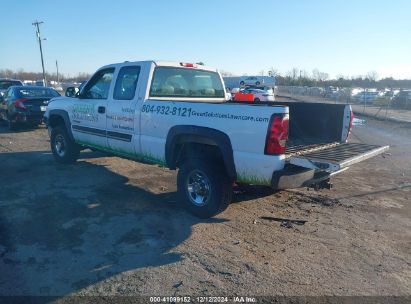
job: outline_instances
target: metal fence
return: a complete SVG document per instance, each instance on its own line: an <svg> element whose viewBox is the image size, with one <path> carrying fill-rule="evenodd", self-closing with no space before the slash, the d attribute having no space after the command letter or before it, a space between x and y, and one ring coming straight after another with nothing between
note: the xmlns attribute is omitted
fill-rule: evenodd
<svg viewBox="0 0 411 304"><path fill-rule="evenodd" d="M297 100L309 102L317 102L338 103L351 104L355 112L369 115L381 118L386 118L391 117L394 115L407 118L411 116L411 94L405 94L405 99L400 99L401 103L388 94L383 94L379 93L375 90L370 89L334 88L311 87L297 86L278 86L275 94L279 97L286 97Z"/></svg>

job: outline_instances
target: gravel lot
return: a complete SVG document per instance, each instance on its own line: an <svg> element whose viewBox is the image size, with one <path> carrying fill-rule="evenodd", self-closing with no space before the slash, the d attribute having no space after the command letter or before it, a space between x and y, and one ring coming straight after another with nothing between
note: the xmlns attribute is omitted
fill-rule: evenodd
<svg viewBox="0 0 411 304"><path fill-rule="evenodd" d="M10 133L5 126L0 126L0 159L1 171L0 212L0 295L210 295L411 295L411 130L398 124L390 124L366 119L366 124L355 128L352 139L359 142L391 145L389 152L355 166L334 178L334 189L317 191L301 189L273 193L267 189L255 187L235 194L234 201L226 211L213 219L199 220L181 209L177 200L175 182L176 172L119 158L98 152L84 151L75 165L58 165L50 153L47 131L44 127ZM266 216L307 220L304 225L288 225L260 218Z"/></svg>

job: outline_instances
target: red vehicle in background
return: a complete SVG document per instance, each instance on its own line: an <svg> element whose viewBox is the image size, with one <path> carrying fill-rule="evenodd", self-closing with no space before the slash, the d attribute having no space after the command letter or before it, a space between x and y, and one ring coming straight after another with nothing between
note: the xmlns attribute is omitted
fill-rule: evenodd
<svg viewBox="0 0 411 304"><path fill-rule="evenodd" d="M241 91L234 95L233 101L239 102L252 103L254 102L254 94L252 93L245 93Z"/></svg>

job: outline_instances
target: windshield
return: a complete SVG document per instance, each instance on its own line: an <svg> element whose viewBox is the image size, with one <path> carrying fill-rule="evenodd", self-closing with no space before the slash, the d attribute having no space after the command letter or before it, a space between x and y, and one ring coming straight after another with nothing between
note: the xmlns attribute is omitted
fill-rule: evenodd
<svg viewBox="0 0 411 304"><path fill-rule="evenodd" d="M51 98L52 97L57 97L61 95L56 91L50 88L22 88L17 90L17 95L22 98L30 98L43 97L47 97Z"/></svg>
<svg viewBox="0 0 411 304"><path fill-rule="evenodd" d="M202 70L181 68L165 67L156 67L153 78L150 91L150 97L175 97L210 98L225 98L224 88L218 73Z"/></svg>

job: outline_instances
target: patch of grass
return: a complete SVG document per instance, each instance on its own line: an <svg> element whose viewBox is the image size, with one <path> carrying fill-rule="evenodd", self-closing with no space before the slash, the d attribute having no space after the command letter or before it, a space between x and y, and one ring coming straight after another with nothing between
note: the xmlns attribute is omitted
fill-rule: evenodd
<svg viewBox="0 0 411 304"><path fill-rule="evenodd" d="M89 147L95 148L95 149L111 153L116 155L121 156L139 161L140 162L161 165L159 166L166 167L166 163L165 159L162 159L155 156L149 153L131 153L127 151L120 149L116 148L116 149L105 147L87 142L83 141L77 141L78 144L83 145Z"/></svg>
<svg viewBox="0 0 411 304"><path fill-rule="evenodd" d="M372 103L376 106L386 106L390 104L390 100L387 98L378 98Z"/></svg>
<svg viewBox="0 0 411 304"><path fill-rule="evenodd" d="M237 174L237 181L243 183L257 185L265 185L270 186L271 184L271 180L269 179L265 179L259 176L253 175L254 174L249 174L246 172L242 172Z"/></svg>

